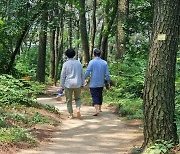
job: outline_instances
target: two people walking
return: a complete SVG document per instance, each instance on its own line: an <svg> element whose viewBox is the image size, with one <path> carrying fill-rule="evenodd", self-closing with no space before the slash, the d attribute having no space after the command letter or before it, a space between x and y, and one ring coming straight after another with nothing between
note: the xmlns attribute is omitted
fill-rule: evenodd
<svg viewBox="0 0 180 154"><path fill-rule="evenodd" d="M94 59L90 61L86 70L85 75L83 72L83 68L81 64L78 60L74 59L75 53L76 52L72 49L67 49L65 53L68 59L63 65L61 73L60 82L60 91L64 91L62 90L65 89L65 93L67 105L67 107L69 114L69 118L71 119L73 118L72 97L74 92L75 103L76 101L77 117L81 119L80 107L81 109L81 87L85 86L85 79L87 79L90 75L90 90L94 108L95 106L95 112L94 116L96 116L102 111L101 109L103 98L102 94L104 85L104 80L106 79L108 87L109 89L110 87L110 76L108 67L107 62L103 60L100 58L101 52L100 50L96 49L93 50Z"/></svg>

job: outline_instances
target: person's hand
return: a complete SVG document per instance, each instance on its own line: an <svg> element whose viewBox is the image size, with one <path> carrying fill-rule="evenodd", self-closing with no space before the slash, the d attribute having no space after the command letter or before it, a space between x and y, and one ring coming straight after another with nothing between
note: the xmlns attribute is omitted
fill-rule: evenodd
<svg viewBox="0 0 180 154"><path fill-rule="evenodd" d="M111 87L109 83L108 85L108 89L112 88Z"/></svg>
<svg viewBox="0 0 180 154"><path fill-rule="evenodd" d="M59 91L61 94L63 92L63 88L60 88Z"/></svg>
<svg viewBox="0 0 180 154"><path fill-rule="evenodd" d="M106 89L110 90L109 89L111 88L110 83L107 83L106 85Z"/></svg>
<svg viewBox="0 0 180 154"><path fill-rule="evenodd" d="M83 87L87 86L87 84L88 84L86 80L85 79L85 83L84 83Z"/></svg>

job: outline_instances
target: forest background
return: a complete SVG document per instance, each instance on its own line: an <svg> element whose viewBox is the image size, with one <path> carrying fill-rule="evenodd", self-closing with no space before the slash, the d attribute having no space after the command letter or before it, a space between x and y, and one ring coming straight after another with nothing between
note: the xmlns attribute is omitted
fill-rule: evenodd
<svg viewBox="0 0 180 154"><path fill-rule="evenodd" d="M0 5L0 90L0 105L7 106L17 104L33 106L37 107L42 105L34 103L33 99L35 95L42 93L42 86L38 83L50 84L54 84L58 83L62 65L66 58L63 52L68 48L74 48L76 52L76 58L82 62L84 69L93 57L92 52L94 47L102 50L102 58L107 60L110 69L111 79L111 90L105 92L105 102L117 106L119 115L131 119L143 119L143 92L145 80L146 69L148 62L148 57L150 50L150 46L153 34L153 17L155 14L154 8L158 6L152 1L148 0L113 0L115 1L107 0L79 0L75 1L71 0L54 0L50 1L44 0L1 0ZM180 52L178 49L176 59L175 102L174 101L175 109L175 114L178 137L180 133ZM163 149L168 149L174 146L175 141L167 140L160 137L154 139L152 144L148 141L145 145L153 145L157 142L158 149L162 149L159 145L164 145ZM6 128L7 122L6 120L9 115L5 114L4 107L1 107L1 115L0 126L7 131L13 127ZM32 82L30 83L22 80L22 77L28 77ZM44 107L54 112L57 110L51 106ZM91 100L84 98L85 101L90 103ZM34 115L36 120L38 115Z"/></svg>

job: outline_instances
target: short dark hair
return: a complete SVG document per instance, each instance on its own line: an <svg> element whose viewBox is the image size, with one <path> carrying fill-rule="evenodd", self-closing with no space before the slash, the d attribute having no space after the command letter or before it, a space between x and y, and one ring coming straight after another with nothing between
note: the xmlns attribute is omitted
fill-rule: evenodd
<svg viewBox="0 0 180 154"><path fill-rule="evenodd" d="M98 49L96 48L93 50L94 56L98 56L98 58L101 54L101 51Z"/></svg>
<svg viewBox="0 0 180 154"><path fill-rule="evenodd" d="M65 51L65 55L69 58L73 58L75 56L75 52L74 49L68 49Z"/></svg>

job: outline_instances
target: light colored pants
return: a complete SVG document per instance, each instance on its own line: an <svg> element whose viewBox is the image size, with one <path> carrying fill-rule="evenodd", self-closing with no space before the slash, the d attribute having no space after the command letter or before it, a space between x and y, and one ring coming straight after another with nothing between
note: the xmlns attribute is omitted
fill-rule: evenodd
<svg viewBox="0 0 180 154"><path fill-rule="evenodd" d="M76 104L76 108L80 108L81 106L81 96L80 98L81 92L81 88L65 88L65 94L66 98L67 108L69 113L73 113L72 100L73 92L74 94L74 96Z"/></svg>

